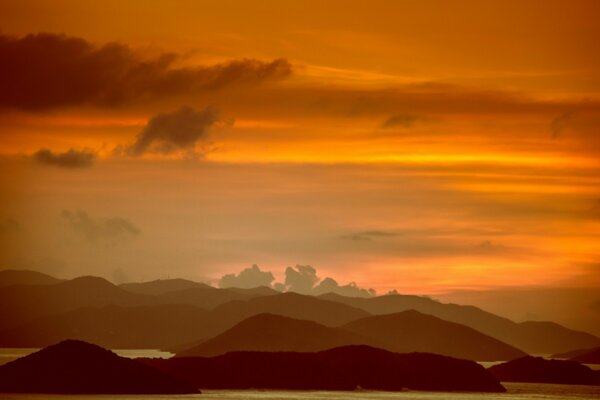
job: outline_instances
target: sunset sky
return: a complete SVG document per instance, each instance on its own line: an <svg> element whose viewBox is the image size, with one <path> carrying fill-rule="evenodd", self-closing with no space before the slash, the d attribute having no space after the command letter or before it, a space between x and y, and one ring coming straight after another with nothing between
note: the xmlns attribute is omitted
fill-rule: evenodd
<svg viewBox="0 0 600 400"><path fill-rule="evenodd" d="M283 283L287 266L311 265L320 278L331 277L342 285L353 281L380 294L396 289L403 293L436 294L452 291L515 287L600 287L600 1L226 1L0 1L0 210L1 268L33 269L66 278L88 274L103 276L115 282L176 277L213 282L255 264Z"/></svg>

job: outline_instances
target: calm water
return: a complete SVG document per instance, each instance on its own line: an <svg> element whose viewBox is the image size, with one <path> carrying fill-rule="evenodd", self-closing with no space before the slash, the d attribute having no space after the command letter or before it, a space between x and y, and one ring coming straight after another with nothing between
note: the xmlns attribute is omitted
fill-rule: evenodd
<svg viewBox="0 0 600 400"><path fill-rule="evenodd" d="M126 400L150 399L161 400L207 399L224 400L397 400L474 400L478 399L491 400L523 400L540 399L547 400L600 399L600 386L553 385L545 384L516 384L506 383L507 393L497 394L475 393L447 393L407 391L403 392L375 392L363 391L349 392L299 391L207 391L199 395L179 395L175 396L155 395L133 396L69 395L6 395L0 394L0 400L57 400L61 399L78 400L111 400L115 399Z"/></svg>

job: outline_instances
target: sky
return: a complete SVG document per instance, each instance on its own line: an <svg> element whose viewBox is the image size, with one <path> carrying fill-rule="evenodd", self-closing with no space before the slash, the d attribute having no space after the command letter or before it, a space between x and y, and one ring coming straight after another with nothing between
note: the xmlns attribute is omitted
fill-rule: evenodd
<svg viewBox="0 0 600 400"><path fill-rule="evenodd" d="M288 289L298 282L336 286L432 295L513 288L600 288L600 30L598 1L240 1L0 1L0 268L33 269L63 278L94 274L118 282L180 277L219 284L250 278Z"/></svg>

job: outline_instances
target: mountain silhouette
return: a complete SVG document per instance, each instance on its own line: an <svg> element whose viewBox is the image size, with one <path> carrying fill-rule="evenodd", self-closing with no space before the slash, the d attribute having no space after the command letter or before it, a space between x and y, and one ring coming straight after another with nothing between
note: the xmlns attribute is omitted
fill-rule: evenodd
<svg viewBox="0 0 600 400"><path fill-rule="evenodd" d="M600 346L600 339L588 333L572 330L551 322L537 322L531 321L518 323L485 311L473 306L441 303L430 298L410 295L387 295L370 298L352 298L330 293L318 297L325 299L342 303L364 310L374 315L388 314L410 310L414 310L437 317L444 320L465 325L528 353L555 353L568 351L577 348L588 348Z"/></svg>
<svg viewBox="0 0 600 400"><path fill-rule="evenodd" d="M369 315L366 311L336 302L290 292L274 295L254 298L247 301L235 301L227 303L215 308L213 311L216 314L225 316L234 324L254 315L265 313L275 314L303 320L314 321L327 326L337 326L365 316Z"/></svg>
<svg viewBox="0 0 600 400"><path fill-rule="evenodd" d="M600 364L600 347L592 349L591 349L585 353L574 356L571 360L587 364Z"/></svg>
<svg viewBox="0 0 600 400"><path fill-rule="evenodd" d="M199 391L193 385L167 375L151 367L134 360L120 357L113 353L100 347L82 341L67 340L1 366L0 367L0 392L23 393L91 394L175 394L196 393Z"/></svg>
<svg viewBox="0 0 600 400"><path fill-rule="evenodd" d="M206 284L183 279L166 279L164 280L157 280L146 282L137 282L120 284L119 287L130 292L151 295L159 295L171 292L195 288L208 288L215 289Z"/></svg>
<svg viewBox="0 0 600 400"><path fill-rule="evenodd" d="M366 346L346 346L320 352L232 352L214 357L177 357L169 359L144 359L140 361L164 371L171 375L190 382L202 389L269 389L292 390L352 390L359 388L370 390L381 390L394 391L406 389L436 391L463 391L500 392L505 390L497 380L481 366L473 361L463 360L432 354L420 353L398 354Z"/></svg>
<svg viewBox="0 0 600 400"><path fill-rule="evenodd" d="M312 352L353 344L375 344L373 340L342 329L329 327L310 321L300 320L273 314L259 314L248 318L226 331L194 347L178 353L177 356L183 357L198 356L213 356L235 351L279 351Z"/></svg>
<svg viewBox="0 0 600 400"><path fill-rule="evenodd" d="M46 274L30 270L2 270L0 273L0 287L15 285L47 285L59 283L61 280Z"/></svg>
<svg viewBox="0 0 600 400"><path fill-rule="evenodd" d="M209 337L206 327L210 325L209 312L194 306L182 304L183 305L165 305L126 307L112 305L101 307L86 307L56 315L41 317L18 326L0 331L0 347L43 347L68 338L73 338L95 343L104 347L116 349L129 348L127 349L150 348L161 349L180 343L192 342L204 337Z"/></svg>
<svg viewBox="0 0 600 400"><path fill-rule="evenodd" d="M539 357L526 356L512 361L490 367L488 370L501 381L506 382L520 382L543 383L593 385L600 385L600 371L595 371L586 366L574 361L562 360L549 360Z"/></svg>
<svg viewBox="0 0 600 400"><path fill-rule="evenodd" d="M341 327L344 329L375 340L388 350L401 353L406 352L426 352L479 361L488 361L509 360L522 357L525 353L492 337L486 335L466 326L442 320L433 316L411 310L398 313L366 317L349 323Z"/></svg>

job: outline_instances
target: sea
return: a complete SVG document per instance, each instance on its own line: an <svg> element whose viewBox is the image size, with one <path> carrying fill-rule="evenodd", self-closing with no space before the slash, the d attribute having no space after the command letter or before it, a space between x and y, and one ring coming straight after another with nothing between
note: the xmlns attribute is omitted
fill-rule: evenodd
<svg viewBox="0 0 600 400"><path fill-rule="evenodd" d="M33 394L0 394L0 400L138 400L145 399L160 400L207 399L222 400L474 400L478 399L493 400L530 400L534 399L545 400L593 399L600 400L600 386L517 383L501 383L508 391L504 393L476 393L411 391L393 392L371 391L290 391L268 390L204 390L202 394L190 395L59 395ZM132 358L143 357L169 358L173 354L153 349L124 349L112 351L122 356ZM39 350L40 349L0 349L0 365ZM589 365L595 369L600 369L600 365Z"/></svg>

